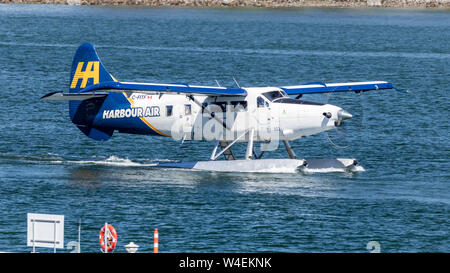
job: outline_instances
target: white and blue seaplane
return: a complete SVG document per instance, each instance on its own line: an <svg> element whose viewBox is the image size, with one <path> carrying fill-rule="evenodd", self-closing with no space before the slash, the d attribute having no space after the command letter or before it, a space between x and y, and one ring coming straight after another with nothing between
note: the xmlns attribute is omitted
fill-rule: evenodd
<svg viewBox="0 0 450 273"><path fill-rule="evenodd" d="M201 86L176 83L178 84L122 82L115 79L102 64L93 45L86 43L80 46L76 52L72 65L68 92L53 92L43 96L41 100L62 100L69 101L69 112L72 122L86 135L95 140L104 141L109 139L115 130L121 133L152 135L174 138L182 141L191 140L214 141L215 145L208 160L193 162L175 162L155 163L159 167L189 168L200 170L242 172L290 172L311 170L356 171L363 169L354 158L316 159L298 159L289 141L334 129L353 116L338 106L307 101L298 99L303 95L308 94L339 92L363 92L371 90L394 89L393 84L383 81L336 83L310 83L292 86L268 87L246 87L228 88L219 86ZM281 142L285 145L288 157L284 159L262 159L264 152L276 149ZM236 142L247 142L244 158L237 158L231 149ZM256 153L255 142L260 142L260 150Z"/></svg>

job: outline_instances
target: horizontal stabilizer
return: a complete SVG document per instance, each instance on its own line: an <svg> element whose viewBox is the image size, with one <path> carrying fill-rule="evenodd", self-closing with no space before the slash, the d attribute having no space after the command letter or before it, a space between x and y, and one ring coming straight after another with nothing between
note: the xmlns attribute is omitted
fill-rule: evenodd
<svg viewBox="0 0 450 273"><path fill-rule="evenodd" d="M282 89L289 95L312 94L317 93L343 92L362 92L371 90L388 89L394 89L394 87L391 83L384 81L373 81L369 82L360 82L338 83L331 83L327 84L318 82L319 83L309 83L300 85L292 86L285 86L279 87Z"/></svg>
<svg viewBox="0 0 450 273"><path fill-rule="evenodd" d="M108 93L102 92L96 92L76 93L70 93L56 92L52 92L45 95L40 98L41 100L45 100L66 101L71 101L75 100L76 101L80 101L93 98L97 98L104 97L108 95Z"/></svg>

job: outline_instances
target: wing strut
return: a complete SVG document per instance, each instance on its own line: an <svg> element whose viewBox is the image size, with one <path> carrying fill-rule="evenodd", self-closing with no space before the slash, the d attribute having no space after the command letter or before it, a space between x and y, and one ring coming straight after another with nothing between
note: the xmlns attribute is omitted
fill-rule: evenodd
<svg viewBox="0 0 450 273"><path fill-rule="evenodd" d="M213 118L217 121L227 130L230 130L228 129L226 124L223 120L219 118L205 107L197 100L195 98L193 95L189 95L188 98L198 105L202 110L202 112L204 111L208 113Z"/></svg>

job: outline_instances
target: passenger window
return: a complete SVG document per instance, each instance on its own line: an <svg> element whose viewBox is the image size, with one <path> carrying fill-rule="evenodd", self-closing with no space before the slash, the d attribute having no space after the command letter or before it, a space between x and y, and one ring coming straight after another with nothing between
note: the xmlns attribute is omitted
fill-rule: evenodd
<svg viewBox="0 0 450 273"><path fill-rule="evenodd" d="M171 105L167 105L166 108L166 115L167 117L172 116L173 110L173 106Z"/></svg>
<svg viewBox="0 0 450 273"><path fill-rule="evenodd" d="M246 111L247 105L247 101L231 101L232 110L233 112L237 112Z"/></svg>
<svg viewBox="0 0 450 273"><path fill-rule="evenodd" d="M191 115L191 105L190 104L186 104L185 107L185 115Z"/></svg>
<svg viewBox="0 0 450 273"><path fill-rule="evenodd" d="M213 102L206 107L210 112L225 112L226 110L226 106L227 106L226 102Z"/></svg>

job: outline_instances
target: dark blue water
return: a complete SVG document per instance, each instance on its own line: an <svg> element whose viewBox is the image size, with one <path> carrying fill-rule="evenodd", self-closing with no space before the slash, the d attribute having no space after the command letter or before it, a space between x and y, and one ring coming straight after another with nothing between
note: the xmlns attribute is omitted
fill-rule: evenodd
<svg viewBox="0 0 450 273"><path fill-rule="evenodd" d="M365 252L368 241L378 241L382 252L450 252L450 163L449 129L450 43L450 11L362 9L250 9L124 8L23 5L0 5L0 235L0 251L26 252L31 250L26 244L26 213L65 214L65 243L77 240L78 222L82 221L81 252L99 252L98 233L105 221L114 225L119 237L117 252L125 252L124 245L132 241L141 246L140 252L152 252L153 230L158 227L160 238L160 252ZM117 134L108 142L96 142L86 137L69 121L67 103L42 102L38 99L47 92L68 89L69 72L75 49L83 42L94 43L107 69L119 80L157 82L187 82L191 84L215 85L215 79L225 86L234 87L233 75L242 86L292 85L314 81L337 82L375 80L386 80L411 93L406 94L391 90L353 94L309 96L309 100L324 101L341 106L355 116L344 126L345 134L330 132L329 137L333 144L322 134L294 141L293 145L298 157L356 157L367 171L355 174L337 173L303 175L299 174L254 174L206 172L151 168L147 163L162 160L206 160L209 156L214 143L202 142L187 142L176 156L180 142L164 138ZM286 152L280 149L266 156L279 158L286 157Z"/></svg>

